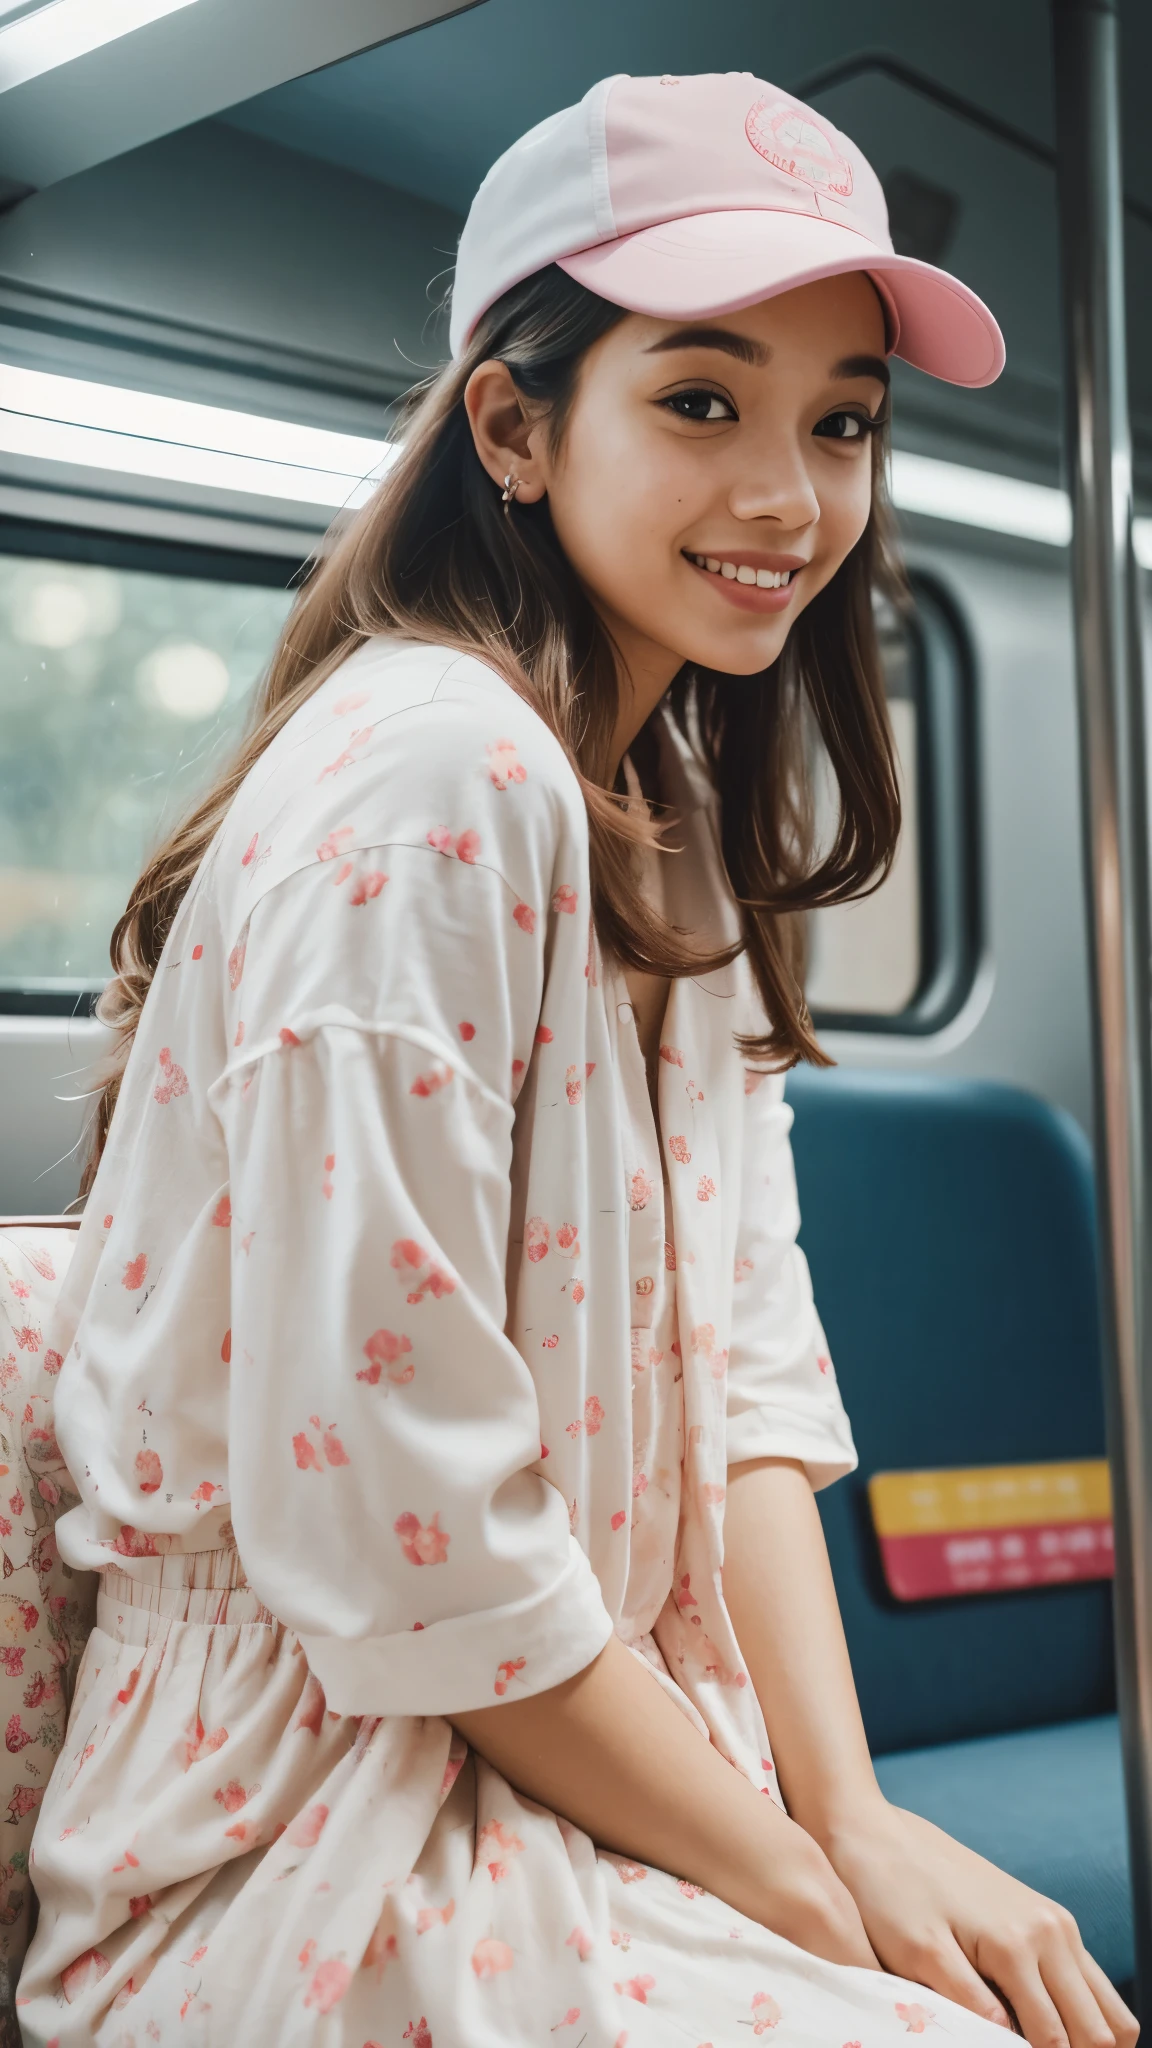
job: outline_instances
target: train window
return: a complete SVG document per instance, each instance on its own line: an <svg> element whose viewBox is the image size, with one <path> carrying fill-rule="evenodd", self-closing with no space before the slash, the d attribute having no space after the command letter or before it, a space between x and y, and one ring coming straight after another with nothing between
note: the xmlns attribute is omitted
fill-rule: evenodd
<svg viewBox="0 0 1152 2048"><path fill-rule="evenodd" d="M235 742L292 599L282 562L0 524L0 1012L69 1012L88 1001L106 979L108 938L151 844L187 808ZM937 595L925 585L910 616L881 612L881 642L904 801L905 827L893 871L873 897L818 913L810 919L808 1000L823 1028L918 1031L937 1028L964 998L975 957L968 697L957 634Z"/></svg>
<svg viewBox="0 0 1152 2048"><path fill-rule="evenodd" d="M165 827L183 813L234 743L291 602L288 565L60 536L0 530L0 1011L70 1011L107 978L109 936L147 853Z"/></svg>
<svg viewBox="0 0 1152 2048"><path fill-rule="evenodd" d="M881 647L902 794L904 825L894 865L884 884L868 898L816 912L809 920L807 996L816 1021L826 1028L922 1032L940 1028L958 1008L970 985L977 949L971 698L958 627L932 585L916 580L914 608L903 614L886 605L879 612Z"/></svg>

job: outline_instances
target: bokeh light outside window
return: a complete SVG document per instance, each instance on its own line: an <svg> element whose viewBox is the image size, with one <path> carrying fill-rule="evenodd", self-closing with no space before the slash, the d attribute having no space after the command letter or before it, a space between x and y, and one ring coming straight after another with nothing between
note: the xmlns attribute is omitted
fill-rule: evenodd
<svg viewBox="0 0 1152 2048"><path fill-rule="evenodd" d="M267 663L292 600L287 590L0 552L0 991L96 989L108 978L108 938L147 855L224 764L246 722L253 690Z"/></svg>

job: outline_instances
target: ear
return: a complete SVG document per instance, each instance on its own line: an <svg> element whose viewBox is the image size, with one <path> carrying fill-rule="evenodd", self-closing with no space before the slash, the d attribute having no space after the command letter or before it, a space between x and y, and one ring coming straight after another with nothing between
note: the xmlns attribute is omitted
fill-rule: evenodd
<svg viewBox="0 0 1152 2048"><path fill-rule="evenodd" d="M545 496L547 485L545 467L539 455L533 453L533 444L544 440L540 423L530 420L507 366L499 361L486 361L476 368L465 387L464 401L478 457L493 482L501 486L510 472L518 481L517 503L536 503Z"/></svg>

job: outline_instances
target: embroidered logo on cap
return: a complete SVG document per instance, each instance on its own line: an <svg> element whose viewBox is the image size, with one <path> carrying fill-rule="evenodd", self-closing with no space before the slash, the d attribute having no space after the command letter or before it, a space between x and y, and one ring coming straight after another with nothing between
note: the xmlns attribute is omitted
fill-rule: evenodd
<svg viewBox="0 0 1152 2048"><path fill-rule="evenodd" d="M790 101L761 99L750 108L744 128L753 149L782 172L834 198L847 199L853 192L852 167L838 152L827 133L814 121L807 110Z"/></svg>

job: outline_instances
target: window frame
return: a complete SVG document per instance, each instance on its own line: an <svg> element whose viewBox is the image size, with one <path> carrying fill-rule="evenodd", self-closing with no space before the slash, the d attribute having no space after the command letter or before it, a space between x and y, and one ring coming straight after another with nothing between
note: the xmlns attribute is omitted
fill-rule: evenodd
<svg viewBox="0 0 1152 2048"><path fill-rule="evenodd" d="M944 585L933 575L911 568L907 576L913 602L906 615L917 718L916 772L919 796L920 974L912 999L902 1010L889 1014L813 1008L813 1022L819 1032L857 1033L885 1037L925 1037L942 1029L959 1013L973 986L982 948L982 892L980 854L977 703L972 650L960 615Z"/></svg>
<svg viewBox="0 0 1152 2048"><path fill-rule="evenodd" d="M70 526L0 514L0 555L20 556L268 588L289 589L305 575L310 557L294 562L291 557ZM0 1017L84 1019L92 1015L102 990L89 985L54 988L0 988Z"/></svg>

